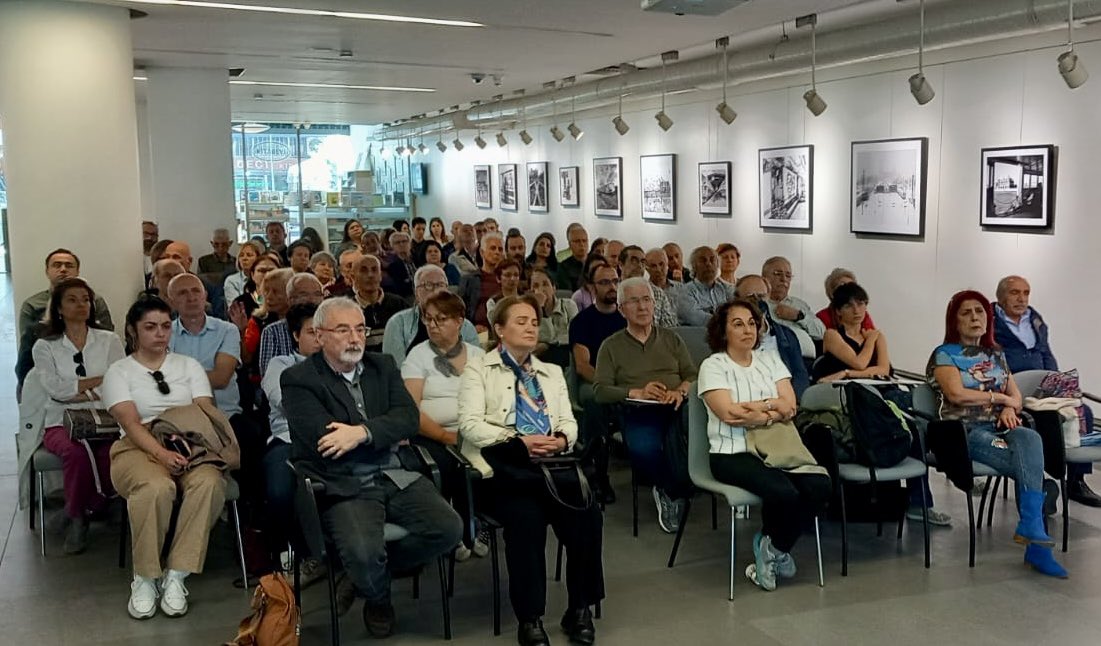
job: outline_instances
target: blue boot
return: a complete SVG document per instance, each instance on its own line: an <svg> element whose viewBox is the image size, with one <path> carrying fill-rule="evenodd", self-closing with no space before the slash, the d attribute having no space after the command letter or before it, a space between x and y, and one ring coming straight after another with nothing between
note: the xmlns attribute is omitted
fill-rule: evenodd
<svg viewBox="0 0 1101 646"><path fill-rule="evenodd" d="M1043 521L1042 508L1045 494L1041 491L1020 491L1019 509L1020 519L1015 531L1014 540L1018 543L1027 545L1031 544L1044 546L1049 548L1055 545L1055 541L1046 532Z"/></svg>
<svg viewBox="0 0 1101 646"><path fill-rule="evenodd" d="M1064 579L1068 578L1068 572L1055 559L1051 548L1041 546L1037 544L1029 544L1026 548L1024 558L1025 562L1038 572L1050 576Z"/></svg>

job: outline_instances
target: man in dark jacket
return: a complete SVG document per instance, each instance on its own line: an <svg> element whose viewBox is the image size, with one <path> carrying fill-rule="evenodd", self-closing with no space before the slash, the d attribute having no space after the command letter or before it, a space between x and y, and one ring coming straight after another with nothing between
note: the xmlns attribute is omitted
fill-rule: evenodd
<svg viewBox="0 0 1101 646"><path fill-rule="evenodd" d="M394 610L390 600L390 571L409 571L449 551L460 542L463 523L430 482L403 466L396 451L400 442L418 434L419 410L406 390L397 367L388 355L364 352L366 330L362 311L354 301L342 297L323 301L313 317L322 350L284 372L280 380L292 444L291 457L295 467L326 486L319 506L324 528L331 537L348 574L359 594L365 597L364 621L372 637L387 637L394 631ZM400 526L409 533L404 538L386 543L383 526L388 522Z"/></svg>
<svg viewBox="0 0 1101 646"><path fill-rule="evenodd" d="M803 359L800 343L798 338L792 330L785 326L777 324L771 317L766 302L770 289L767 281L761 275L749 274L738 279L735 291L737 297L759 303L761 311L767 322L767 334L762 341L762 348L774 347L791 374L791 382L798 401L809 386L810 382L807 366Z"/></svg>
<svg viewBox="0 0 1101 646"><path fill-rule="evenodd" d="M996 288L996 298L994 322L995 340L1002 348L1010 371L1015 373L1027 370L1058 370L1058 365L1050 347L1048 326L1039 313L1029 305L1030 286L1027 280L1021 276L1011 275L1000 280ZM1091 507L1101 507L1101 496L1092 491L1084 479L1084 475L1092 472L1092 464L1067 463L1068 484L1067 495L1072 500ZM1024 397L1033 393L1023 393Z"/></svg>

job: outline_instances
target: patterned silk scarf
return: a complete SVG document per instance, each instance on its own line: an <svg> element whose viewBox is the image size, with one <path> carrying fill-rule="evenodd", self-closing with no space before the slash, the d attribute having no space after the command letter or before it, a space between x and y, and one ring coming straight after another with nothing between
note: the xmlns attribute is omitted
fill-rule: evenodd
<svg viewBox="0 0 1101 646"><path fill-rule="evenodd" d="M522 366L518 364L502 345L500 351L503 363L511 369L516 377L515 426L518 433L522 435L551 435L551 424L546 405L546 401L541 388L536 378L530 354Z"/></svg>

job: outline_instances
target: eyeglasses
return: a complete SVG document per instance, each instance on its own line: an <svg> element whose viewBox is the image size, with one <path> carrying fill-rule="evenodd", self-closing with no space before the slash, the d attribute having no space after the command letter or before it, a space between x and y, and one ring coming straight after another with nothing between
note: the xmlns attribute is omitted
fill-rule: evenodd
<svg viewBox="0 0 1101 646"><path fill-rule="evenodd" d="M346 325L341 325L334 328L317 328L323 331L332 333L342 337L347 337L351 335L358 337L365 337L371 329L363 325L359 325L354 327Z"/></svg>
<svg viewBox="0 0 1101 646"><path fill-rule="evenodd" d="M77 376L82 378L88 376L84 364L84 360L82 351L79 351L73 355L73 361L77 364L75 369L75 373Z"/></svg>
<svg viewBox="0 0 1101 646"><path fill-rule="evenodd" d="M605 279L601 280L595 281L595 284L602 287L614 286L618 285L620 281L617 279Z"/></svg>
<svg viewBox="0 0 1101 646"><path fill-rule="evenodd" d="M785 272L781 270L775 270L769 273L776 278L785 278L791 280L795 275L791 272Z"/></svg>
<svg viewBox="0 0 1101 646"><path fill-rule="evenodd" d="M438 327L451 320L452 320L452 317L441 315L433 317L425 317L424 320L426 326L431 326Z"/></svg>
<svg viewBox="0 0 1101 646"><path fill-rule="evenodd" d="M655 300L650 296L644 296L640 297L635 297L624 300L621 304L624 305L632 305L632 306L644 303L647 304L652 304Z"/></svg>
<svg viewBox="0 0 1101 646"><path fill-rule="evenodd" d="M157 387L160 393L164 395L170 394L170 387L161 371L157 370L150 373L156 382Z"/></svg>
<svg viewBox="0 0 1101 646"><path fill-rule="evenodd" d="M426 282L418 285L416 289L420 289L428 291L433 291L445 289L448 287L448 283L444 282Z"/></svg>

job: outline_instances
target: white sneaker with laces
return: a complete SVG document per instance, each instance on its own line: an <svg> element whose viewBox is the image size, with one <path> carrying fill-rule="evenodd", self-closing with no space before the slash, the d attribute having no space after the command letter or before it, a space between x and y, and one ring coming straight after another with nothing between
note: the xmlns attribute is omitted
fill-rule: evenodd
<svg viewBox="0 0 1101 646"><path fill-rule="evenodd" d="M454 559L458 562L464 562L470 558L472 553L470 548L469 548L463 543L462 542L455 548L454 555Z"/></svg>
<svg viewBox="0 0 1101 646"><path fill-rule="evenodd" d="M169 570L162 581L162 589L160 605L162 611L166 616L173 617L183 616L188 610L188 604L187 597L189 593L183 582L188 573Z"/></svg>
<svg viewBox="0 0 1101 646"><path fill-rule="evenodd" d="M489 530L482 528L478 534L472 549L474 554L475 555L480 558L487 556L490 549L490 541Z"/></svg>
<svg viewBox="0 0 1101 646"><path fill-rule="evenodd" d="M156 613L158 595L157 583L155 579L135 575L131 585L131 594L128 605L128 613L135 619L149 619Z"/></svg>

